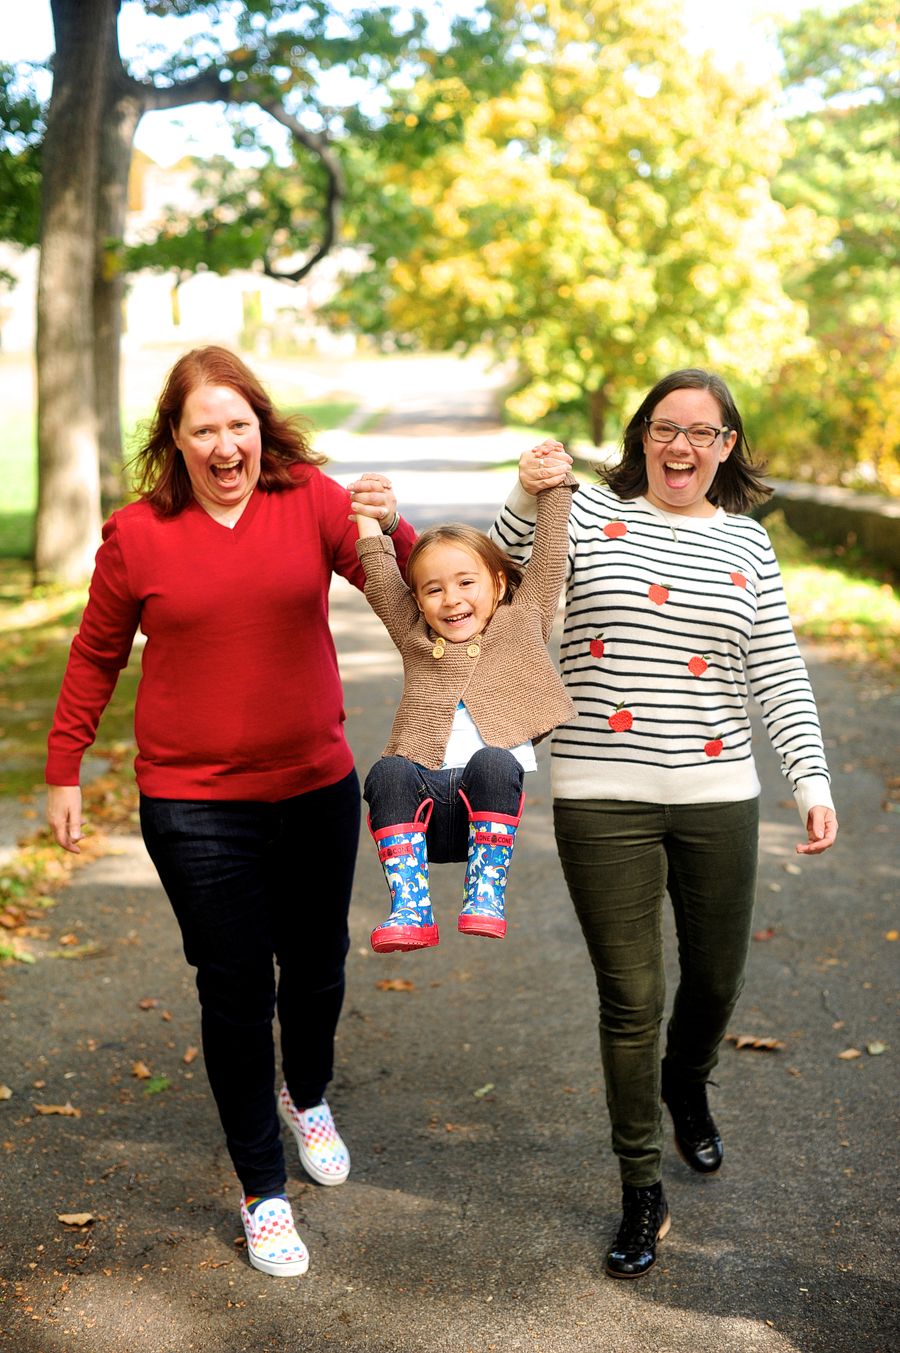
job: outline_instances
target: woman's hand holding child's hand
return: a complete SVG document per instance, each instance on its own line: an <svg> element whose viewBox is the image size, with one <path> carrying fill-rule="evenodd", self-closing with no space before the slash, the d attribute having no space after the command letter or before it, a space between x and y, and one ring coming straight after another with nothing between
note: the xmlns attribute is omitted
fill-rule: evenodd
<svg viewBox="0 0 900 1353"><path fill-rule="evenodd" d="M352 499L351 506L361 536L376 535L380 533L383 526L390 527L397 515L397 500L392 488L391 481L384 476L366 471L361 478L348 486Z"/></svg>
<svg viewBox="0 0 900 1353"><path fill-rule="evenodd" d="M523 453L519 463L519 480L523 489L532 496L536 496L541 490L558 486L562 484L572 464L572 458L558 441L548 438L538 446Z"/></svg>

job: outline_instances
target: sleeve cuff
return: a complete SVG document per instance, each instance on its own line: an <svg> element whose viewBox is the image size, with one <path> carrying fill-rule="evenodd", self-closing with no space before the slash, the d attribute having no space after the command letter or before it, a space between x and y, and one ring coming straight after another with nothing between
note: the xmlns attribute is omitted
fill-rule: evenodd
<svg viewBox="0 0 900 1353"><path fill-rule="evenodd" d="M358 557L362 560L366 555L382 553L395 557L395 550L392 538L381 534L358 538L355 545Z"/></svg>
<svg viewBox="0 0 900 1353"><path fill-rule="evenodd" d="M513 488L507 498L504 506L517 516L525 520L532 522L536 521L537 515L537 498L527 493L522 487L517 478Z"/></svg>
<svg viewBox="0 0 900 1353"><path fill-rule="evenodd" d="M811 776L801 780L793 791L803 825L806 826L809 812L815 806L824 806L835 810L829 782L824 776Z"/></svg>

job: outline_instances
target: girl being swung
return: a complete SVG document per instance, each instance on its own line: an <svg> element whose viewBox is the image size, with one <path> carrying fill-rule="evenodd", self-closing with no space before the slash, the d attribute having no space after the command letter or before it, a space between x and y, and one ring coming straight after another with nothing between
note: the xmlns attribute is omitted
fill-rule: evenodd
<svg viewBox="0 0 900 1353"><path fill-rule="evenodd" d="M366 595L404 659L404 689L388 746L366 779L364 795L392 900L391 915L372 932L372 946L378 952L427 948L439 943L428 888L428 862L468 861L463 905L458 924L459 932L498 938L505 936L504 895L511 855L522 811L524 773L536 769L532 743L576 714L546 648L565 571L568 519L575 480L565 469L546 476L547 487L538 496L534 556L526 572L480 531L457 524L432 527L417 540L406 566L408 586L401 579L392 544L373 518L360 515L357 550L366 574ZM558 443L547 442L536 453L563 452Z"/></svg>

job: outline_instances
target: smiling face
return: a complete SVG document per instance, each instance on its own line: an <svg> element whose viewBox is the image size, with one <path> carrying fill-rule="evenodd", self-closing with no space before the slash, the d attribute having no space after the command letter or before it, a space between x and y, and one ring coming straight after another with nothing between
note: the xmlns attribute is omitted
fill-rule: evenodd
<svg viewBox="0 0 900 1353"><path fill-rule="evenodd" d="M646 460L648 487L645 495L652 504L663 511L698 516L713 516L716 510L706 497L720 464L728 458L736 440L736 432L719 434L711 447L693 447L681 431L669 445L653 441L645 427L643 434L643 447ZM724 420L718 402L709 391L686 388L673 391L662 399L652 411L651 420L666 420L684 427L722 427Z"/></svg>
<svg viewBox="0 0 900 1353"><path fill-rule="evenodd" d="M194 494L204 507L215 514L238 507L248 499L260 477L261 439L259 421L252 408L238 392L230 387L202 385L196 388L185 399L179 424L172 429L175 444L181 452L190 478Z"/></svg>
<svg viewBox="0 0 900 1353"><path fill-rule="evenodd" d="M483 631L494 612L500 599L496 594L493 578L484 563L468 551L448 543L438 543L425 550L416 562L414 595L420 610L435 634L452 643L467 642Z"/></svg>

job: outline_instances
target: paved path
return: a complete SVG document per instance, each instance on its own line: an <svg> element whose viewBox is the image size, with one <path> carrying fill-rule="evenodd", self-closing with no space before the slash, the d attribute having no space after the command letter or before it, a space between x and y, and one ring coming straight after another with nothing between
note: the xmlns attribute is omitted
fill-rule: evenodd
<svg viewBox="0 0 900 1353"><path fill-rule="evenodd" d="M336 1080L330 1098L354 1156L352 1178L339 1190L314 1186L291 1156L289 1192L313 1257L309 1276L280 1283L250 1270L239 1247L238 1188L220 1137L200 1058L186 1065L182 1054L200 1042L196 998L168 904L138 839L128 838L60 895L47 947L68 931L103 946L100 958L0 969L0 1011L8 1041L0 1076L15 1092L0 1108L5 1213L0 1221L0 1345L24 1353L216 1350L291 1353L337 1346L355 1353L487 1353L529 1349L549 1353L894 1353L900 1346L896 1256L900 1195L897 1172L898 945L883 937L900 926L900 818L881 810L885 781L900 764L900 695L810 653L833 764L842 830L838 849L789 873L800 825L757 720L763 823L758 926L776 934L755 944L734 1031L781 1038L779 1053L724 1050L711 1099L725 1139L726 1165L714 1180L692 1176L669 1147L663 1168L674 1221L656 1269L638 1284L616 1284L602 1276L602 1257L620 1208L599 1068L592 974L564 887L553 844L546 746L520 833L510 885L511 930L503 945L462 938L455 930L463 866L433 871L442 945L424 955L375 957L367 946L368 931L385 914L386 892L370 841L362 840ZM346 686L349 736L361 769L381 754L399 692L399 664L383 631L351 588L335 586L332 615ZM172 1083L151 1096L130 1073L136 1059ZM88 1231L65 1229L56 1214L83 1211L99 1218ZM38 1116L32 1102L64 1104L68 1098L81 1117ZM383 992L376 983L397 976L414 982L412 992ZM880 1057L864 1052L876 1040L889 1046Z"/></svg>

